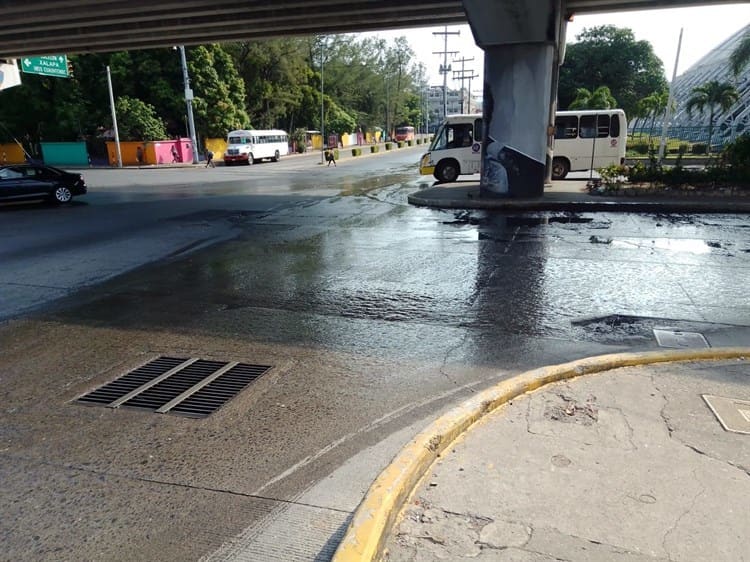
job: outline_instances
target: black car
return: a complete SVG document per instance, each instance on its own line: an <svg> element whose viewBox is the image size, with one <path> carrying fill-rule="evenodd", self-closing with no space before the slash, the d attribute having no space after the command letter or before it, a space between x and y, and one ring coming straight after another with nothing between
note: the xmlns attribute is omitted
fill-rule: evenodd
<svg viewBox="0 0 750 562"><path fill-rule="evenodd" d="M88 191L82 174L68 172L50 166L26 164L0 166L0 200L20 200L45 198L57 203L69 203L74 195L84 195Z"/></svg>

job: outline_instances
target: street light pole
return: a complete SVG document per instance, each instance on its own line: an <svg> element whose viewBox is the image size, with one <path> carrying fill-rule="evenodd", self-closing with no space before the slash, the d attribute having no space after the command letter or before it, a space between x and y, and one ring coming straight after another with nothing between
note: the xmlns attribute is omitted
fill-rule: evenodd
<svg viewBox="0 0 750 562"><path fill-rule="evenodd" d="M108 85L109 97L111 109L111 113L115 138L115 142L117 161L118 168L123 168L119 136L114 100L111 77L110 67L106 66L107 79Z"/></svg>
<svg viewBox="0 0 750 562"><path fill-rule="evenodd" d="M192 103L193 97L193 93L190 87L190 82L187 65L184 45L180 45L178 48L180 52L181 62L184 82L185 94L184 92L187 108L189 132L191 140L192 148L193 164L198 164L199 162L193 113Z"/></svg>
<svg viewBox="0 0 750 562"><path fill-rule="evenodd" d="M326 146L325 137L324 112L324 61L325 39L321 37L321 56L320 60L321 68L321 164L324 164L325 160L325 144Z"/></svg>

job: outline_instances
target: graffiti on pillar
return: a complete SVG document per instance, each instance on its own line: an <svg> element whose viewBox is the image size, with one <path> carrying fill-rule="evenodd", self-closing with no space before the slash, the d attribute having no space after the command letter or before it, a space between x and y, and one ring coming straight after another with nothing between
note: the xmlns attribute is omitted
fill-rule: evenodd
<svg viewBox="0 0 750 562"><path fill-rule="evenodd" d="M491 47L485 51L484 117L486 125L486 141L484 145L481 184L484 190L495 193L515 197L539 196L543 194L545 169L547 116L549 112L549 71L551 48L541 44Z"/></svg>

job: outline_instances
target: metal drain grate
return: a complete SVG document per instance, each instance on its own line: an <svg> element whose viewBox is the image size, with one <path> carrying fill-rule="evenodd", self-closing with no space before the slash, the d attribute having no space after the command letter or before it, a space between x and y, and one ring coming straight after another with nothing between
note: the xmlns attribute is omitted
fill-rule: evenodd
<svg viewBox="0 0 750 562"><path fill-rule="evenodd" d="M172 413L188 417L201 418L210 415L238 394L249 384L269 370L270 366L187 358L160 357L77 399L80 404L101 405L113 408L126 407L161 413Z"/></svg>
<svg viewBox="0 0 750 562"><path fill-rule="evenodd" d="M704 336L698 332L682 331L669 328L654 328L653 332L659 346L671 348L708 348L710 346Z"/></svg>

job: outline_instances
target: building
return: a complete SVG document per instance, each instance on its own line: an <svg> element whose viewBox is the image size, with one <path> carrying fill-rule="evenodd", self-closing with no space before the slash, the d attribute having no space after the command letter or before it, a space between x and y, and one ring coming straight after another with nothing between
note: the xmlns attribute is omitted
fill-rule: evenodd
<svg viewBox="0 0 750 562"><path fill-rule="evenodd" d="M707 142L708 136L709 115L707 109L702 113L695 110L690 115L685 107L695 88L713 80L734 84L740 94L738 102L726 112L719 115L715 120L712 141L713 149L720 147L746 132L750 132L750 65L745 67L741 74L735 78L730 68L729 57L739 44L744 35L750 33L750 25L747 25L703 57L675 80L674 92L675 110L670 120L669 137L692 142ZM656 119L656 131L661 131L662 121Z"/></svg>
<svg viewBox="0 0 750 562"><path fill-rule="evenodd" d="M481 102L466 89L462 89L455 90L447 89L447 114L475 113L482 113ZM434 132L436 128L445 116L444 107L443 90L443 86L431 86L428 92L429 127L431 132Z"/></svg>

